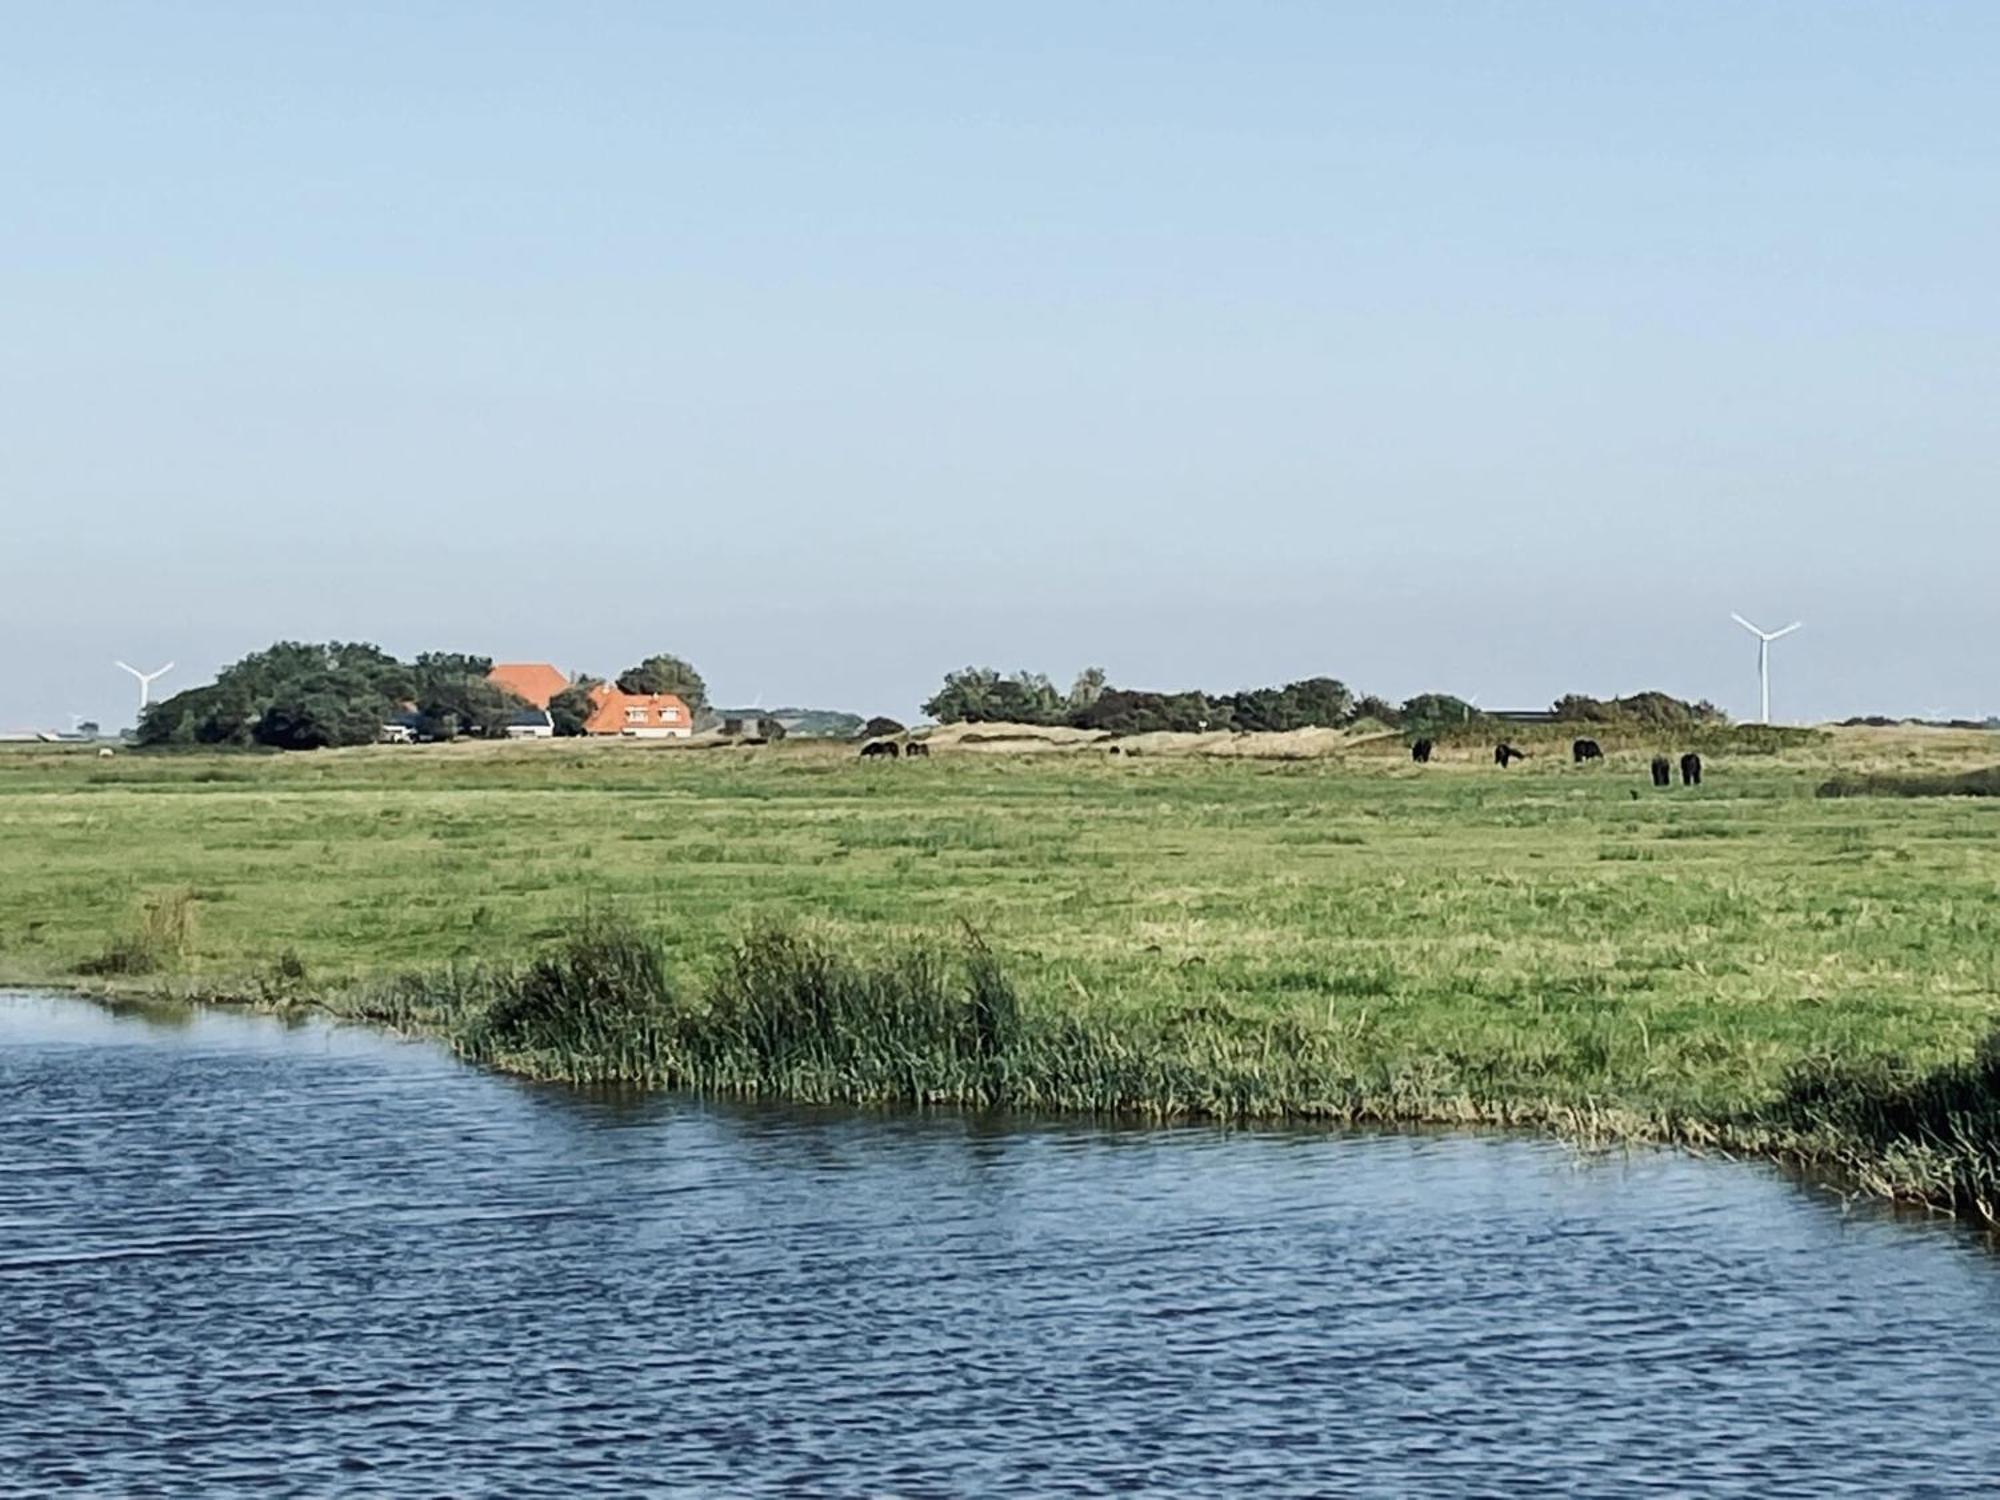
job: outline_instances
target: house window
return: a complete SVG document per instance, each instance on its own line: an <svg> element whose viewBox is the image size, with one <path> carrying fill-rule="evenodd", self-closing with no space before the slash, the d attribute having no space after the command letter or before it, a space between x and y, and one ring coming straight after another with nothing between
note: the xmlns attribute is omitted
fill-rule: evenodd
<svg viewBox="0 0 2000 1500"><path fill-rule="evenodd" d="M646 717L646 710L641 707L628 707L625 711L626 722L632 724L644 723Z"/></svg>
<svg viewBox="0 0 2000 1500"><path fill-rule="evenodd" d="M670 723L677 721L679 715L678 710L672 707L665 707L660 710L662 720Z"/></svg>

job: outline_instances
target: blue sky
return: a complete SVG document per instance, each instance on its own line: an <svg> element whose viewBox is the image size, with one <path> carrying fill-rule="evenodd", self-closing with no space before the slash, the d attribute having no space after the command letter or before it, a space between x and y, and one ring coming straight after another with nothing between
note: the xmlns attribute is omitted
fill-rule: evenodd
<svg viewBox="0 0 2000 1500"><path fill-rule="evenodd" d="M394 650L465 649L609 673L658 648L693 657L719 696L909 714L947 669L973 662L1217 691L1325 671L1391 697L1447 689L1498 707L1653 687L1754 710L1754 645L1726 616L1809 624L1773 651L1776 715L1999 710L1995 389L2000 389L1999 7L1969 4L910 4L71 4L10 10L0 51L0 728L131 712L112 659L179 662L165 690L277 638L370 638Z"/></svg>

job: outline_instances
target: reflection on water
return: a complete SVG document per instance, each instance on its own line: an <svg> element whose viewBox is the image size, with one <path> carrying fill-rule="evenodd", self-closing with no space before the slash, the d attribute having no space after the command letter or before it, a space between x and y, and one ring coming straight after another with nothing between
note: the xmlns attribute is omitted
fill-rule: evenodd
<svg viewBox="0 0 2000 1500"><path fill-rule="evenodd" d="M460 1068L433 1049L348 1030L212 1014L111 1013L80 1002L0 996L0 1491L170 1494L971 1494L1974 1493L2000 1473L2000 1266L1966 1233L1855 1213L1760 1169L1654 1153L1582 1163L1558 1146L1506 1138L1097 1128L968 1118L716 1107L525 1086Z"/></svg>

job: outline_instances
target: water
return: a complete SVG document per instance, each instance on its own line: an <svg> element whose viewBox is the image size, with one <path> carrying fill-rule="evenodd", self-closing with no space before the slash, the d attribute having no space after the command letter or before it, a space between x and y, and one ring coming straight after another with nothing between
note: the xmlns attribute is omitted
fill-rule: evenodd
<svg viewBox="0 0 2000 1500"><path fill-rule="evenodd" d="M477 1074L424 1047L348 1030L214 1014L117 1016L79 1002L0 996L0 1493L393 1495L1666 1494L1991 1493L2000 1475L2000 1263L1967 1231L1859 1211L1760 1168L1651 1153L1591 1163L1546 1143L1497 1138L1143 1130L594 1099Z"/></svg>

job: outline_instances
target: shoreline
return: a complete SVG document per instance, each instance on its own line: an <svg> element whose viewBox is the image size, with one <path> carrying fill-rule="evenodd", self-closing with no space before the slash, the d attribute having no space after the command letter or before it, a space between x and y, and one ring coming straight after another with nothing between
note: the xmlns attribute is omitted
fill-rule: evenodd
<svg viewBox="0 0 2000 1500"><path fill-rule="evenodd" d="M1481 1099L1470 1094L1430 1095L1394 1087L1375 1095L1279 1095L1232 1107L1227 1069L1209 1075L1205 1094L1199 1073L1184 1075L1195 1087L1176 1095L1069 1107L1042 1097L972 1098L915 1086L905 1093L811 1087L789 1090L768 1080L709 1087L668 1069L648 1075L628 1052L495 1051L467 1045L466 1031L417 1009L386 1014L378 992L261 996L223 988L106 982L87 976L31 980L0 976L0 990L48 995L112 1007L198 1007L278 1018L312 1016L394 1038L438 1046L466 1066L523 1082L583 1089L603 1088L697 1099L888 1112L946 1111L1140 1128L1188 1125L1494 1133L1554 1141L1584 1153L1653 1148L1773 1167L1802 1182L1899 1211L1953 1219L1985 1233L2000 1232L2000 1161L1991 1155L1970 1174L1933 1154L1948 1142L1912 1136L1881 1138L1781 1126L1774 1121L1661 1115L1608 1100L1581 1105L1556 1099Z"/></svg>

